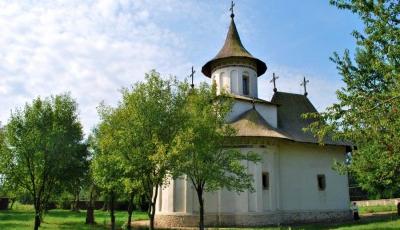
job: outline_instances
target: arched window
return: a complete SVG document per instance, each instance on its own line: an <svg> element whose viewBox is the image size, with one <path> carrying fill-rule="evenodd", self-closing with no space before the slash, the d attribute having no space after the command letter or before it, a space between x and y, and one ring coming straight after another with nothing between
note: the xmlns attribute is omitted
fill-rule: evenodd
<svg viewBox="0 0 400 230"><path fill-rule="evenodd" d="M221 91L228 92L230 92L230 80L229 76L226 76L228 75L224 73L226 72L221 72L220 75L220 85Z"/></svg>
<svg viewBox="0 0 400 230"><path fill-rule="evenodd" d="M243 95L249 95L249 75L245 72L244 74L243 72L242 81Z"/></svg>
<svg viewBox="0 0 400 230"><path fill-rule="evenodd" d="M237 72L236 70L232 70L230 73L230 86L231 92L232 92L238 93L239 89L238 91L237 81L238 82Z"/></svg>
<svg viewBox="0 0 400 230"><path fill-rule="evenodd" d="M326 179L324 174L318 174L317 176L318 188L320 191L324 191L326 187Z"/></svg>
<svg viewBox="0 0 400 230"><path fill-rule="evenodd" d="M267 172L263 172L262 175L262 184L263 190L268 190L269 188L269 173Z"/></svg>

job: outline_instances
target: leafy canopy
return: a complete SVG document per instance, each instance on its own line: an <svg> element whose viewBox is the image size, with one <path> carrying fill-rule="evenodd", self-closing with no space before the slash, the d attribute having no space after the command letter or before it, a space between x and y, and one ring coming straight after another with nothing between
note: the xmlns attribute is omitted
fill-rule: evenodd
<svg viewBox="0 0 400 230"><path fill-rule="evenodd" d="M160 77L159 73L152 71L145 76L145 81L137 83L130 88L126 88L122 90L122 99L116 108L113 108L102 105L99 110L102 121L99 127L99 137L98 141L101 153L103 151L119 160L126 171L119 173L127 179L124 183L135 188L139 187L143 192L150 207L149 212L150 219L153 219L154 215L158 188L168 182L168 177L173 169L169 158L172 142L181 125L182 116L181 109L184 104L186 91L180 87L185 87L173 78L165 80Z"/></svg>
<svg viewBox="0 0 400 230"><path fill-rule="evenodd" d="M223 188L241 192L247 189L252 189L252 176L247 173L247 167L241 162L248 161L256 162L260 159L257 154L251 152L247 153L243 153L237 149L229 148L233 144L232 139L237 132L233 128L226 124L226 118L231 111L233 101L230 97L223 95L217 97L215 85L211 87L206 84L201 84L199 88L191 90L183 112L185 116L182 122L183 127L177 134L173 142L173 156L175 159L174 171L177 176L185 174L197 190L214 191Z"/></svg>
<svg viewBox="0 0 400 230"><path fill-rule="evenodd" d="M357 46L353 59L347 49L341 58L336 52L332 58L346 86L337 91L338 102L327 109L325 113L309 115L319 120L309 127L320 138L328 134L333 134L335 138L349 140L358 148L353 151L351 165L341 165L341 169L347 170L354 175L362 187L372 193L379 194L386 197L393 193L400 192L400 96L400 33L399 22L400 5L397 0L331 0L330 3L341 9L349 10L359 15L364 24L364 31L353 31Z"/></svg>
<svg viewBox="0 0 400 230"><path fill-rule="evenodd" d="M35 99L31 104L26 104L23 110L18 109L12 113L9 122L5 128L5 148L0 152L2 161L0 167L7 181L20 187L31 194L34 199L36 211L41 212L51 195L55 192L57 187L61 187L75 176L74 168L86 159L86 152L82 150L82 127L78 119L77 106L76 102L67 94L63 94L43 99L39 98Z"/></svg>

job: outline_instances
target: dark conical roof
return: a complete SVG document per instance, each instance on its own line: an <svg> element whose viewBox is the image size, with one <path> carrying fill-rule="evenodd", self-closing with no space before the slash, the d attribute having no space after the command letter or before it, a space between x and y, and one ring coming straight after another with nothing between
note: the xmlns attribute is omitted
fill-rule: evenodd
<svg viewBox="0 0 400 230"><path fill-rule="evenodd" d="M235 56L233 57L245 57L254 58L244 47L242 43L239 35L233 18L232 18L228 32L225 41L224 45L214 59L216 59Z"/></svg>
<svg viewBox="0 0 400 230"><path fill-rule="evenodd" d="M257 75L259 76L265 73L267 68L266 64L262 61L258 59L253 57L244 47L242 43L234 21L234 18L232 17L230 25L225 41L224 45L217 55L203 66L202 71L206 76L211 77L212 65L215 61L228 58L240 58L249 59L255 61L257 68Z"/></svg>

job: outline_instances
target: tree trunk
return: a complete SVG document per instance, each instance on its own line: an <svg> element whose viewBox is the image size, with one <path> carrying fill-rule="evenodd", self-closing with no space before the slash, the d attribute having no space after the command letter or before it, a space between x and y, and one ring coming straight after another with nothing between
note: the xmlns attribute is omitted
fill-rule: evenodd
<svg viewBox="0 0 400 230"><path fill-rule="evenodd" d="M108 211L109 209L108 205L109 207L109 194L106 194L104 198L104 203L103 204L102 211Z"/></svg>
<svg viewBox="0 0 400 230"><path fill-rule="evenodd" d="M40 213L38 213L35 209L35 217L34 226L34 230L38 230L40 226Z"/></svg>
<svg viewBox="0 0 400 230"><path fill-rule="evenodd" d="M199 228L200 230L204 230L204 204L203 193L203 189L199 188L196 189L197 192L199 204L199 215L200 213L199 220Z"/></svg>
<svg viewBox="0 0 400 230"><path fill-rule="evenodd" d="M10 210L12 210L14 203L15 205L16 198L13 198L11 199Z"/></svg>
<svg viewBox="0 0 400 230"><path fill-rule="evenodd" d="M156 209L156 203L158 192L158 186L156 186L154 191L153 192L152 198L150 204L149 211L150 224L149 228L150 230L154 230L154 221Z"/></svg>
<svg viewBox="0 0 400 230"><path fill-rule="evenodd" d="M151 203L150 207L151 211L150 209L150 216L149 214L150 220L150 224L149 228L150 230L154 230L154 212L152 211L153 207L153 203Z"/></svg>
<svg viewBox="0 0 400 230"><path fill-rule="evenodd" d="M79 206L78 208L79 202L79 193L75 192L74 196L74 200L72 204L71 211L75 211L78 212L79 210Z"/></svg>
<svg viewBox="0 0 400 230"><path fill-rule="evenodd" d="M132 191L129 196L128 214L128 218L127 229L130 230L132 229L131 225L133 212L134 208L133 200L134 198L134 192Z"/></svg>
<svg viewBox="0 0 400 230"><path fill-rule="evenodd" d="M40 202L40 198L37 198L36 196L35 201L34 207L35 209L35 213L34 226L34 230L38 230L40 226L41 222L41 213Z"/></svg>
<svg viewBox="0 0 400 230"><path fill-rule="evenodd" d="M110 202L109 206L111 219L111 229L114 230L115 230L115 215L114 210L115 206L114 202L115 204L115 195L113 191L112 191L110 195Z"/></svg>
<svg viewBox="0 0 400 230"><path fill-rule="evenodd" d="M89 207L88 205L86 215L86 219L85 223L88 224L95 224L94 214L94 210L92 206Z"/></svg>
<svg viewBox="0 0 400 230"><path fill-rule="evenodd" d="M94 187L92 185L90 189L90 193L89 200L87 206L86 220L86 224L95 224L94 212L93 195L94 191Z"/></svg>

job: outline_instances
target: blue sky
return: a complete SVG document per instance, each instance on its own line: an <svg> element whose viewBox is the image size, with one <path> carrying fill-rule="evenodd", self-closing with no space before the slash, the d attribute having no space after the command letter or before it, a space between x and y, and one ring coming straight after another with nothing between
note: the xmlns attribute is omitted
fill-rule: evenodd
<svg viewBox="0 0 400 230"><path fill-rule="evenodd" d="M175 75L181 79L188 75L192 64L197 71L196 82L209 80L200 73L201 67L205 62L214 57L222 46L229 24L229 11L230 1L226 0L70 0L61 1L44 0L1 0L0 5L0 96L0 121L5 124L11 111L38 96L44 97L68 91L78 101L81 120L87 133L98 121L96 107L101 101L114 106L120 97L119 89L141 80L150 69L156 69L164 75ZM303 93L300 84L303 75L310 79L309 97L320 111L335 101L335 91L343 85L334 65L329 58L335 50L341 53L347 48L353 51L355 47L354 39L350 34L354 28L362 28L358 17L329 5L328 0L307 0L303 1L285 0L236 0L235 19L243 44L256 57L266 62L268 66L268 72L259 78L259 95L268 101L272 95L272 86L269 82L273 71L281 77L277 83L278 90L299 93Z"/></svg>

